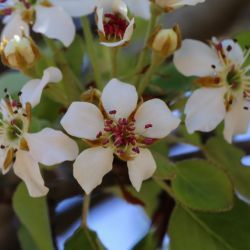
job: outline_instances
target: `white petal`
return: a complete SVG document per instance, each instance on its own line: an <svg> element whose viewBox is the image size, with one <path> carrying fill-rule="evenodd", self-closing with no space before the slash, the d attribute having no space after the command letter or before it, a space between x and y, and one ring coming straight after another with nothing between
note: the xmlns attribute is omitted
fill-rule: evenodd
<svg viewBox="0 0 250 250"><path fill-rule="evenodd" d="M224 131L224 136L226 140L231 144L232 140L233 135L239 134L243 134L247 132L250 121L250 114L249 103L245 105L243 98L242 97L237 99L236 99L232 106L230 111L226 113L224 124L225 122ZM246 107L249 109L244 109L244 107Z"/></svg>
<svg viewBox="0 0 250 250"><path fill-rule="evenodd" d="M79 17L88 15L92 13L93 13L94 9L97 5L96 1L94 0L53 0L49 0L55 5L60 6L73 17Z"/></svg>
<svg viewBox="0 0 250 250"><path fill-rule="evenodd" d="M112 79L105 87L103 90L101 98L103 106L106 112L108 113L115 110L116 112L114 118L118 120L120 118L127 118L135 109L137 105L138 97L136 90L134 86L120 81L117 79Z"/></svg>
<svg viewBox="0 0 250 250"><path fill-rule="evenodd" d="M243 51L238 43L237 43L230 39L222 41L223 50L227 58L229 58L232 62L233 64L240 65L244 63L244 55Z"/></svg>
<svg viewBox="0 0 250 250"><path fill-rule="evenodd" d="M130 22L124 34L123 39L117 42L103 42L99 43L101 44L108 47L115 47L124 45L126 43L131 40L132 34L133 36L134 26L134 17Z"/></svg>
<svg viewBox="0 0 250 250"><path fill-rule="evenodd" d="M191 6L195 5L199 3L205 2L205 0L156 0L156 3L163 8L166 7L170 7L175 8L173 9L179 8L186 5L191 5Z"/></svg>
<svg viewBox="0 0 250 250"><path fill-rule="evenodd" d="M28 37L29 35L29 28L28 24L24 21L22 20L21 15L17 12L12 15L12 17L8 21L3 29L1 36L1 39L5 38L9 40L13 38L15 34L21 36L23 31Z"/></svg>
<svg viewBox="0 0 250 250"><path fill-rule="evenodd" d="M142 182L152 176L156 169L156 163L150 151L151 150L140 148L140 152L137 157L133 160L127 162L128 168L128 172L130 180L135 189L139 192L141 187Z"/></svg>
<svg viewBox="0 0 250 250"><path fill-rule="evenodd" d="M41 33L50 38L59 40L67 47L71 44L74 39L75 35L75 26L72 19L69 14L65 12L62 8L57 6L53 7L47 7L39 6L40 5L36 6L36 20L34 24L33 29L35 32Z"/></svg>
<svg viewBox="0 0 250 250"><path fill-rule="evenodd" d="M25 183L29 192L30 196L34 197L38 197L45 196L48 192L48 188L44 186L44 181L41 175L38 163L32 157L29 152L20 150L18 150L16 154L16 160L13 167L14 169L15 174L22 179Z"/></svg>
<svg viewBox="0 0 250 250"><path fill-rule="evenodd" d="M71 161L75 160L78 154L78 147L75 141L70 138L62 132L50 128L46 128L41 131L37 133L27 133L24 138L26 139L30 150L30 153L34 159L43 164L49 166L64 162L65 161Z"/></svg>
<svg viewBox="0 0 250 250"><path fill-rule="evenodd" d="M94 148L90 148L82 152L78 157L73 165L73 174L76 179L83 189L88 195L97 185L101 184L103 176L107 174L112 168L113 156L113 152L111 148L96 147Z"/></svg>
<svg viewBox="0 0 250 250"><path fill-rule="evenodd" d="M41 79L35 79L31 80L24 85L21 91L22 93L21 98L20 98L23 105L24 105L28 102L30 103L32 107L35 107L38 103L39 105L42 94L43 90L48 84L49 83L56 83L62 80L62 75L61 71L57 68L53 67L50 67L45 70L44 69L43 78Z"/></svg>
<svg viewBox="0 0 250 250"><path fill-rule="evenodd" d="M195 40L187 39L183 41L182 46L174 55L174 63L176 67L180 72L186 76L208 76L213 74L214 70L211 65L214 65L218 71L221 67L221 65L218 56L215 54L217 53L204 43Z"/></svg>
<svg viewBox="0 0 250 250"><path fill-rule="evenodd" d="M126 4L127 4L129 9L132 13L133 15L141 17L145 19L150 19L151 14L150 11L150 1L148 0L125 0Z"/></svg>
<svg viewBox="0 0 250 250"><path fill-rule="evenodd" d="M195 131L200 131L207 132L211 131L216 128L217 125L225 118L226 112L224 102L224 95L227 90L223 87L219 88L201 88L195 91L191 96L187 102L185 109L186 119L186 123L187 129L189 133L193 133Z"/></svg>
<svg viewBox="0 0 250 250"><path fill-rule="evenodd" d="M104 129L104 119L102 114L98 108L93 104L85 102L73 102L62 119L61 124L63 127L67 132L68 133L73 136L90 140L96 140L96 137L98 133Z"/></svg>
<svg viewBox="0 0 250 250"><path fill-rule="evenodd" d="M166 136L173 130L177 128L180 122L180 119L176 118L171 112L167 106L166 103L159 99L154 99L147 101L140 106L135 115L136 124L136 133L138 133L146 137L153 138L162 138ZM145 125L149 125L148 124L152 125L152 127L145 129Z"/></svg>

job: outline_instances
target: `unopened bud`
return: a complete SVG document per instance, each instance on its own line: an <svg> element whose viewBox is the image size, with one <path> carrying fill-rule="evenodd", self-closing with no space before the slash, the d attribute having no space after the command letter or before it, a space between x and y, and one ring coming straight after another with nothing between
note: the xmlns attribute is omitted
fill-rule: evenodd
<svg viewBox="0 0 250 250"><path fill-rule="evenodd" d="M154 54L162 58L166 58L173 54L180 46L181 44L181 38L180 31L178 26L173 27L175 28L169 29L162 29L158 27L155 31L150 38L148 42L148 46L152 49Z"/></svg>
<svg viewBox="0 0 250 250"><path fill-rule="evenodd" d="M1 44L1 55L2 63L11 68L23 71L27 69L32 67L38 60L40 57L40 52L38 48L31 38L24 36L26 35L20 36L16 35L10 40L4 40Z"/></svg>

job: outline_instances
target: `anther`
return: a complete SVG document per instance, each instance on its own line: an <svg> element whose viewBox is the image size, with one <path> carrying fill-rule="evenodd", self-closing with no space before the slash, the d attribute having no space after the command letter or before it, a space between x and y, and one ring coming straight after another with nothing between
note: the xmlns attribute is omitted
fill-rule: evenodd
<svg viewBox="0 0 250 250"><path fill-rule="evenodd" d="M248 110L249 108L246 106L244 106L244 110Z"/></svg>
<svg viewBox="0 0 250 250"><path fill-rule="evenodd" d="M21 96L22 94L21 90L19 93L18 91L18 96Z"/></svg>
<svg viewBox="0 0 250 250"><path fill-rule="evenodd" d="M145 129L152 128L154 126L151 124L146 124L145 127Z"/></svg>
<svg viewBox="0 0 250 250"><path fill-rule="evenodd" d="M0 146L1 149L5 149L5 146L3 145Z"/></svg>
<svg viewBox="0 0 250 250"><path fill-rule="evenodd" d="M214 64L210 66L213 67L211 68L216 69L216 66Z"/></svg>
<svg viewBox="0 0 250 250"><path fill-rule="evenodd" d="M115 110L113 110L109 112L110 115L114 115L118 112Z"/></svg>
<svg viewBox="0 0 250 250"><path fill-rule="evenodd" d="M97 140L98 139L102 136L102 132L100 131L96 136Z"/></svg>
<svg viewBox="0 0 250 250"><path fill-rule="evenodd" d="M228 53L229 52L232 50L232 46L230 45L228 45L226 49L227 49Z"/></svg>

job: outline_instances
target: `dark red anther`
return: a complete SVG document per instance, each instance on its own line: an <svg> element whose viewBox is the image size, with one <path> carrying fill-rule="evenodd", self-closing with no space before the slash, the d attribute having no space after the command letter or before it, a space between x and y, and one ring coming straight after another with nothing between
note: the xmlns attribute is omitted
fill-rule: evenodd
<svg viewBox="0 0 250 250"><path fill-rule="evenodd" d="M108 113L111 115L113 115L117 113L117 111L115 110L113 110Z"/></svg>
<svg viewBox="0 0 250 250"><path fill-rule="evenodd" d="M145 138L143 141L143 142L145 145L149 145L153 144L156 140L157 139L149 138Z"/></svg>
<svg viewBox="0 0 250 250"><path fill-rule="evenodd" d="M12 13L12 9L10 8L6 8L2 10L4 16L5 15L11 15Z"/></svg>
<svg viewBox="0 0 250 250"><path fill-rule="evenodd" d="M146 124L145 127L145 129L152 128L154 126L151 124Z"/></svg>
<svg viewBox="0 0 250 250"><path fill-rule="evenodd" d="M138 154L140 153L140 151L139 147L135 147L131 149L133 150L132 151Z"/></svg>
<svg viewBox="0 0 250 250"><path fill-rule="evenodd" d="M102 136L102 132L100 131L96 136L97 140L98 139Z"/></svg>

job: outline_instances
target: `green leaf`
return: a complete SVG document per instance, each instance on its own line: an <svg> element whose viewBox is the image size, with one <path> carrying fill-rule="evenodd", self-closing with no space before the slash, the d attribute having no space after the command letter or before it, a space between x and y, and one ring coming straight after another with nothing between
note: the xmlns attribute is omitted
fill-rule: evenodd
<svg viewBox="0 0 250 250"><path fill-rule="evenodd" d="M209 160L210 160L224 169L230 174L234 183L236 190L240 192L244 196L250 198L250 169L241 165L241 159L244 155L244 152L237 148L233 145L229 144L222 139L212 138L207 143L204 149Z"/></svg>
<svg viewBox="0 0 250 250"><path fill-rule="evenodd" d="M21 244L22 250L38 250L38 249L33 240L30 234L23 225L21 225L18 231L18 238Z"/></svg>
<svg viewBox="0 0 250 250"><path fill-rule="evenodd" d="M227 210L233 207L233 187L231 181L225 173L221 170L210 163L203 160L193 159L180 162L176 165L176 178L172 180L172 186L174 194L178 201L184 205L194 209L205 211L209 211L214 212Z"/></svg>
<svg viewBox="0 0 250 250"><path fill-rule="evenodd" d="M153 232L151 232L148 234L137 244L136 245L133 249L134 250L142 250L157 249L157 243L154 237L154 236Z"/></svg>
<svg viewBox="0 0 250 250"><path fill-rule="evenodd" d="M174 211L171 218L169 227L170 243L170 249L173 250L244 250L250 249L250 239L249 235L250 229L250 207L241 201L237 200L236 199L234 208L230 211L216 214L198 212L194 212L184 208L177 206Z"/></svg>
<svg viewBox="0 0 250 250"><path fill-rule="evenodd" d="M82 68L84 52L83 39L78 35L77 34L73 42L70 47L65 50L65 55L74 73L78 76L80 76Z"/></svg>
<svg viewBox="0 0 250 250"><path fill-rule="evenodd" d="M49 219L47 206L45 197L39 198L34 198L30 197L24 184L25 183L21 183L18 187L14 195L13 200L13 204L14 210L18 217L20 221L30 235L35 244L39 250L54 250L51 234Z"/></svg>
<svg viewBox="0 0 250 250"><path fill-rule="evenodd" d="M156 162L157 166L157 168L154 174L154 177L158 179L164 180L169 179L173 179L171 178L175 177L176 172L175 168L175 164L168 160L167 157L165 157L157 152L152 151L152 153Z"/></svg>
<svg viewBox="0 0 250 250"><path fill-rule="evenodd" d="M4 89L7 88L10 94L16 94L20 91L23 86L29 79L20 73L15 71L9 71L0 75L0 97L3 97L4 95Z"/></svg>
<svg viewBox="0 0 250 250"><path fill-rule="evenodd" d="M65 244L65 250L75 250L79 249L94 250L99 250L104 249L104 248L99 241L97 236L95 232L86 229L80 228L78 228L70 239L67 240Z"/></svg>

